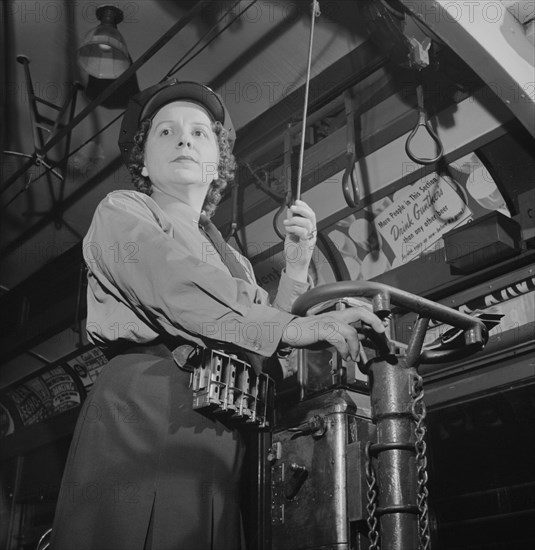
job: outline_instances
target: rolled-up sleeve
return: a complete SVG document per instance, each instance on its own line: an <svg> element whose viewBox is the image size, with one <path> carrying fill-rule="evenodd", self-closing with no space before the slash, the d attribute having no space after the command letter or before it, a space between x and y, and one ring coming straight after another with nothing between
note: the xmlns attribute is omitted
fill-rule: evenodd
<svg viewBox="0 0 535 550"><path fill-rule="evenodd" d="M84 257L91 275L104 291L100 294L113 296L120 306L130 308L150 327L158 333L164 332L171 336L191 337L195 341L228 343L268 357L276 351L285 328L294 316L288 312L298 292L299 283L282 280L276 307L269 306L266 292L256 285L231 276L215 266L202 260L201 252L197 255L163 229L162 221L138 193L110 193L100 204L84 241Z"/></svg>

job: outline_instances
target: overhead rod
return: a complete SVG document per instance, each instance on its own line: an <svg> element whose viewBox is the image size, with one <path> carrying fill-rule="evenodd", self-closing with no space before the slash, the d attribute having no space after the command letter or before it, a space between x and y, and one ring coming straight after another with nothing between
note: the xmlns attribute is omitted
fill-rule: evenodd
<svg viewBox="0 0 535 550"><path fill-rule="evenodd" d="M138 69L142 66L153 56L197 15L201 11L204 6L209 4L210 0L199 0L192 8L151 46L123 73L107 87L84 109L46 143L40 152L44 155L63 138L71 132L74 128L100 105L131 77L135 74ZM25 162L23 166L13 173L7 180L0 191L1 194L8 189L22 175L33 165L37 159L35 153L31 159Z"/></svg>

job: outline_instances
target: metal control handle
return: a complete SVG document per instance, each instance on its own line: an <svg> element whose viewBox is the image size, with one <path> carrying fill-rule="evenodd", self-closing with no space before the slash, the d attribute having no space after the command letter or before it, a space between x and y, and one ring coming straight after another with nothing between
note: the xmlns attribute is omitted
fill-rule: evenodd
<svg viewBox="0 0 535 550"><path fill-rule="evenodd" d="M391 304L409 311L417 313L420 319L435 320L463 330L464 334L464 345L451 349L425 350L419 358L419 362L432 363L440 363L463 358L482 349L488 340L488 332L484 323L479 319L455 310L443 305L385 284L365 281L343 281L321 285L311 290L298 298L293 305L292 313L302 316L309 315L313 307L328 301L352 297L361 297L371 299L374 313L383 319L391 314ZM377 334L377 344L381 344L379 350L386 349L383 341L385 337ZM409 347L414 348L410 342ZM373 331L369 331L370 337Z"/></svg>

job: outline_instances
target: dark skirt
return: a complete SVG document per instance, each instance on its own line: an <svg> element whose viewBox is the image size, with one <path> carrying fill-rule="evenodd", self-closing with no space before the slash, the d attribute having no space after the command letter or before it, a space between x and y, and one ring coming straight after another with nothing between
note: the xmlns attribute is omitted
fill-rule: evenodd
<svg viewBox="0 0 535 550"><path fill-rule="evenodd" d="M239 487L243 448L239 433L191 409L192 395L188 386L190 375L177 367L172 359L143 354L129 354L115 357L103 369L83 406L73 438L63 478L54 521L50 550L238 550L244 547L239 507L240 495Z"/></svg>

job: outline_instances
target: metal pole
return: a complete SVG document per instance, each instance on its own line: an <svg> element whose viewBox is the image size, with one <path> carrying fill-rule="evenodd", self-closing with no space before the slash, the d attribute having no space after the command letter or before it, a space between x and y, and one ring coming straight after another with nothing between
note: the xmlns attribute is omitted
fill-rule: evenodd
<svg viewBox="0 0 535 550"><path fill-rule="evenodd" d="M376 513L379 518L381 550L416 550L419 546L417 494L417 468L415 456L415 441L414 420L411 410L412 399L411 390L415 369L407 367L402 357L397 364L392 364L380 359L375 360L369 370L369 376L372 420L376 426L376 442L370 446L371 455L375 457L375 466L378 488L378 504Z"/></svg>

